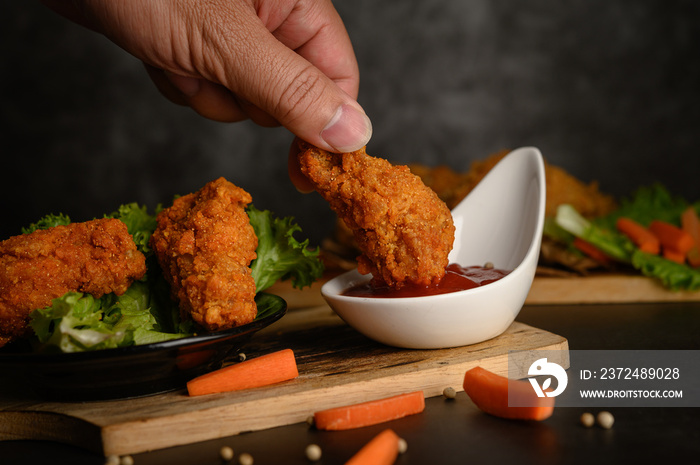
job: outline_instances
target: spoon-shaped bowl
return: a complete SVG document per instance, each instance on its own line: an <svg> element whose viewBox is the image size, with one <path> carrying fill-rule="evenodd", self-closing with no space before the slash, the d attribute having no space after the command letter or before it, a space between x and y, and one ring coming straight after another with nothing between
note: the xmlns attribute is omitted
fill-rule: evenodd
<svg viewBox="0 0 700 465"><path fill-rule="evenodd" d="M502 159L452 212L456 229L454 246L449 256L450 262L464 266L481 265L491 261L498 269L513 270L500 280L477 288L441 295L403 298L372 298L343 296L343 292L354 285L368 281L372 276L364 276L353 270L328 281L321 289L322 295L334 311L348 324L367 337L390 346L420 349L448 348L478 343L500 335L508 328L522 308L533 281L539 256L544 219L546 186L543 157L537 148L526 147L515 150Z"/></svg>

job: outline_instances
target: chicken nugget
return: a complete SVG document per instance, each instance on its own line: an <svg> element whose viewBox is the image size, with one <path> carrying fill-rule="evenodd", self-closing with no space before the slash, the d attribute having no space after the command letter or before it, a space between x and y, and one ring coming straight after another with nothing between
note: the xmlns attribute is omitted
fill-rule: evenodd
<svg viewBox="0 0 700 465"><path fill-rule="evenodd" d="M385 160L367 155L364 148L354 152L342 154L331 153L303 143L299 159L302 172L351 231L362 254L358 257L358 269L362 274L372 273L374 285L386 285L397 288L408 282L421 285L430 285L441 281L448 263L448 255L453 245L455 228L450 210L442 200L405 166L395 166Z"/></svg>
<svg viewBox="0 0 700 465"><path fill-rule="evenodd" d="M199 191L177 198L170 207L159 213L157 217L158 225L151 238L151 244L166 279L170 284L173 298L178 301L182 318L190 318L209 331L218 331L245 324L255 320L257 309L254 299L256 287L249 266L256 255L258 241L245 209L252 200L251 195L222 177L207 184Z"/></svg>
<svg viewBox="0 0 700 465"><path fill-rule="evenodd" d="M144 255L138 251L124 223L117 219L97 219L91 221L60 226L12 237L0 243L0 346L29 334L29 315L33 310L49 306L53 300L70 291L84 292L98 298L107 293L123 294L134 281L143 277L146 271Z"/></svg>

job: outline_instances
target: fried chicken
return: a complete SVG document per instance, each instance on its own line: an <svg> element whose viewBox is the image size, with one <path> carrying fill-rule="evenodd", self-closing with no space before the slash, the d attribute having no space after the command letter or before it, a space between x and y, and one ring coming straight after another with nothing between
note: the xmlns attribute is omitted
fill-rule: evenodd
<svg viewBox="0 0 700 465"><path fill-rule="evenodd" d="M190 318L209 331L218 331L245 324L255 320L257 309L254 300L256 288L249 264L256 258L257 238L244 208L252 201L251 195L223 178L207 183L200 191L176 199L172 206L159 213L157 217L158 225L151 238L151 244L165 276L171 286L172 295L179 303L182 318Z"/></svg>
<svg viewBox="0 0 700 465"><path fill-rule="evenodd" d="M592 218L606 215L617 209L617 203L612 195L601 192L596 182L585 183L571 175L562 168L545 161L546 191L546 201L545 216L552 217L556 215L557 209L561 204L571 204L583 217ZM445 201L450 208L454 208L509 151L496 152L485 159L472 162L469 171L463 173L457 172L446 166L429 167L417 164L410 166L412 172L417 175ZM562 266L567 269L583 274L591 269L600 267L599 263L594 260L571 253L567 247L545 236L543 239L539 265L546 265ZM336 240L342 240L344 232L340 224L336 232ZM538 273L551 272L549 268L540 266Z"/></svg>
<svg viewBox="0 0 700 465"><path fill-rule="evenodd" d="M559 205L564 204L572 204L584 217L591 218L608 214L616 208L616 203L613 197L600 191L597 182L586 184L559 167L545 161L546 181L546 216L554 216ZM449 208L454 208L483 178L510 151L502 151L493 154L485 159L472 162L469 171L463 173L457 172L446 166L429 167L424 165L415 164L410 166L411 171L418 176L446 202Z"/></svg>
<svg viewBox="0 0 700 465"><path fill-rule="evenodd" d="M394 166L385 160L367 155L364 148L355 152L340 154L335 154L304 144L299 157L301 170L334 211L352 231L356 242L362 254L358 258L358 269L362 274L372 273L373 284L400 287L407 282L425 285L436 283L444 276L449 254L453 246L455 229L450 211L442 200L405 166Z"/></svg>
<svg viewBox="0 0 700 465"><path fill-rule="evenodd" d="M134 281L140 279L146 273L145 258L137 249L124 223L116 219L97 219L91 221L60 226L12 237L0 243L0 346L28 335L29 315L33 310L49 306L54 298L58 298L70 291L84 292L98 298L107 293L123 294Z"/></svg>

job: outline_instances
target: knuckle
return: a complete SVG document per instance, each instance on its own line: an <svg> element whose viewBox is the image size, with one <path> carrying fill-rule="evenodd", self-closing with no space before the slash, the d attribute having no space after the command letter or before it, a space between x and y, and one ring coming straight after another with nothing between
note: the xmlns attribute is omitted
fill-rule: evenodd
<svg viewBox="0 0 700 465"><path fill-rule="evenodd" d="M302 115L313 107L320 101L325 85L323 78L319 74L311 65L297 72L288 82L279 96L276 111L281 117L285 121L293 120Z"/></svg>

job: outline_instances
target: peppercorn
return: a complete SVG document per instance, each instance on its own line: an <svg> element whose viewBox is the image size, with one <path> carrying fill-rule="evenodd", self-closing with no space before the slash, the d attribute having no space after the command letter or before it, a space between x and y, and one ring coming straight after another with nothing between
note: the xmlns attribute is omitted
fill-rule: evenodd
<svg viewBox="0 0 700 465"><path fill-rule="evenodd" d="M306 457L311 461L317 461L321 459L322 453L321 449L318 445L314 444L311 444L306 447L305 454L306 452Z"/></svg>
<svg viewBox="0 0 700 465"><path fill-rule="evenodd" d="M614 422L614 416L610 412L606 411L600 411L597 416L597 422L599 426L605 429L609 429L613 426Z"/></svg>
<svg viewBox="0 0 700 465"><path fill-rule="evenodd" d="M593 426L595 422L595 417L590 412L586 412L582 414L580 418L581 424L585 427L589 428Z"/></svg>
<svg viewBox="0 0 700 465"><path fill-rule="evenodd" d="M230 461L234 456L234 452L232 448L228 446L223 446L220 450L219 454L223 461Z"/></svg>
<svg viewBox="0 0 700 465"><path fill-rule="evenodd" d="M446 387L443 391L443 396L448 399L455 399L456 395L456 392L454 388L450 387Z"/></svg>

